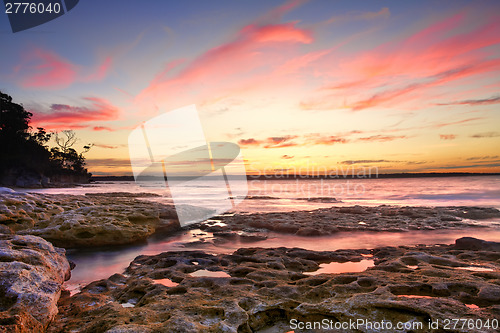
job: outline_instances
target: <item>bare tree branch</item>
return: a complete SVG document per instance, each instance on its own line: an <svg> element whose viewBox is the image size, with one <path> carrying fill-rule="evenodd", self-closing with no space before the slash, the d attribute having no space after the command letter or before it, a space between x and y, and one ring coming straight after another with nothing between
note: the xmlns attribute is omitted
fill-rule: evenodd
<svg viewBox="0 0 500 333"><path fill-rule="evenodd" d="M70 148L77 142L76 133L72 130L65 130L61 131L61 136L60 134L56 132L55 135L55 141L56 143L61 149L64 153L67 153L69 148Z"/></svg>

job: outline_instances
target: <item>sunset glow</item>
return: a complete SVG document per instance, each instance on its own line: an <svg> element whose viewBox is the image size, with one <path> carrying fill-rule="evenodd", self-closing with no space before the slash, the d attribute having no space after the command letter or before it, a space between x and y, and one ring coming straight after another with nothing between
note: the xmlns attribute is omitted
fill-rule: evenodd
<svg viewBox="0 0 500 333"><path fill-rule="evenodd" d="M160 2L84 1L63 17L25 32L2 34L2 62L0 66L0 89L33 113L32 127L41 126L51 131L74 129L80 139L78 146L94 143L94 147L86 154L88 170L95 175L132 175L126 141L130 131L143 122L159 114L196 103L208 141L228 141L240 144L249 174L299 170L303 173L375 166L379 173L404 172L500 172L500 3L496 1L470 2L463 1L387 2L281 1ZM9 31L7 17L1 17L0 30Z"/></svg>

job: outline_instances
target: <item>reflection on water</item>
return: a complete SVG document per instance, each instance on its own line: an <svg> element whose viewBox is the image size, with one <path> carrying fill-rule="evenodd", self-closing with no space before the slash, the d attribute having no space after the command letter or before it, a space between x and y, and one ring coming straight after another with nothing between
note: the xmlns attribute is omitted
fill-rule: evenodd
<svg viewBox="0 0 500 333"><path fill-rule="evenodd" d="M216 226L224 227L228 225L227 224L223 222L220 221L222 220L211 219L209 219L205 221L204 224L206 224L211 227Z"/></svg>
<svg viewBox="0 0 500 333"><path fill-rule="evenodd" d="M226 277L230 277L230 275L225 272L221 271L214 271L202 270L198 270L194 272L189 274L190 276L195 277L222 277L220 278Z"/></svg>
<svg viewBox="0 0 500 333"><path fill-rule="evenodd" d="M154 282L158 284L161 284L168 287L174 287L178 285L178 283L176 283L167 278L163 278L165 279L155 279Z"/></svg>
<svg viewBox="0 0 500 333"><path fill-rule="evenodd" d="M340 232L336 234L322 237L304 237L271 233L267 239L256 242L240 242L237 238L235 241L214 244L212 233L195 230L186 231L164 239L150 240L148 244L124 247L117 247L95 251L73 250L68 251L68 258L77 264L72 273L72 277L66 284L67 288L75 288L75 286L84 285L93 281L106 278L116 273L122 273L132 260L139 255L155 255L163 252L170 251L202 250L208 253L231 253L239 248L258 247L268 248L277 247L295 247L318 251L345 249L369 249L384 246L397 246L404 245L408 246L420 244L452 244L458 238L468 236L493 241L500 241L500 229L471 228L464 230L446 230L399 232Z"/></svg>
<svg viewBox="0 0 500 333"><path fill-rule="evenodd" d="M434 298L432 296L416 295L398 295L398 297L412 298L423 299L430 299Z"/></svg>
<svg viewBox="0 0 500 333"><path fill-rule="evenodd" d="M374 205L387 204L394 205L459 206L490 206L500 208L498 199L500 195L500 176L470 176L466 177L442 177L373 179L315 179L263 180L249 179L248 184L249 188L248 197L253 198L245 200L234 209L236 213L246 212L250 213L263 212L304 210L354 204L365 205ZM140 199L165 203L172 203L171 197L168 190L157 188L155 182L151 182L151 186L140 186L133 182L96 182L91 185L67 188L28 189L19 191L81 195L86 193L123 192L137 193L146 192L158 194L163 197L146 197ZM198 195L201 201L208 195L219 195L221 190L216 186L186 188L186 195Z"/></svg>
<svg viewBox="0 0 500 333"><path fill-rule="evenodd" d="M254 199L244 200L234 211L238 213L257 213L279 211L312 210L318 208L347 205L378 205L382 204L401 205L451 206L491 206L499 208L500 186L500 176L482 176L478 177L416 178L404 179L332 179L249 180L249 196ZM212 234L196 230L179 233L164 239L151 239L148 244L89 251L84 250L68 251L68 257L77 264L67 285L69 289L96 280L106 278L115 273L121 273L137 255L153 255L168 251L202 250L208 253L231 253L241 247L298 247L315 251L404 245L429 244L452 244L455 239L466 236L500 242L500 230L494 229L471 228L464 230L451 230L417 231L397 233L387 232L341 232L334 235L312 238L269 233L267 239L257 242L241 242L240 237L228 242L215 242ZM45 193L82 195L86 193L118 192L141 193L145 192L158 194L163 197L145 197L139 199L168 203L172 203L169 193L159 189L153 181L150 186L140 186L133 182L97 182L90 185L71 188L30 189L23 191ZM221 189L209 186L202 188L195 187L186 189L186 195L198 194L201 200L210 193L217 194ZM222 222L213 217L210 224L223 226ZM367 221L360 221L362 226ZM343 201L337 202L328 198Z"/></svg>
<svg viewBox="0 0 500 333"><path fill-rule="evenodd" d="M127 308L131 307L135 307L135 304L134 304L127 302L128 303L124 303L120 304L123 306L121 307Z"/></svg>
<svg viewBox="0 0 500 333"><path fill-rule="evenodd" d="M482 267L471 266L467 267L456 267L459 269L472 271L477 272L490 272L494 271L494 269L486 267Z"/></svg>
<svg viewBox="0 0 500 333"><path fill-rule="evenodd" d="M303 272L307 275L332 274L347 273L364 272L367 268L375 266L373 260L362 260L359 262L345 262L343 263L333 262L325 264L321 264L319 270L312 272Z"/></svg>

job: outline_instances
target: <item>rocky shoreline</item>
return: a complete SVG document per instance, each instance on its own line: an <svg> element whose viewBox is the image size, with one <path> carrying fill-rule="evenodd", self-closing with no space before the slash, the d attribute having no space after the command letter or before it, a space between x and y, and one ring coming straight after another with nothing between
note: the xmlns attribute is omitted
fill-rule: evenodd
<svg viewBox="0 0 500 333"><path fill-rule="evenodd" d="M57 246L66 248L97 247L134 244L146 241L151 235L159 233L171 234L181 230L173 205L156 203L144 199L155 195L147 193L132 193L122 192L79 195L57 195L13 192L9 193L0 193L0 232L7 234L26 234L40 236ZM346 231L376 231L405 232L415 230L432 230L499 227L500 221L489 221L494 218L500 219L500 211L494 208L472 207L402 207L381 205L376 207L355 206L323 208L310 211L298 211L278 213L232 214L215 217L206 222L188 226L211 232L220 240L240 237L250 241L265 238L267 233L271 232L301 236L324 236Z"/></svg>
<svg viewBox="0 0 500 333"><path fill-rule="evenodd" d="M181 229L174 208L170 205L160 205L152 202L140 201L135 198L142 194L135 195L116 193L109 195L58 195L27 193L2 193L0 197L0 232L8 234L28 234L42 237L57 246L66 248L93 247L116 245L126 245L146 241L148 237L157 232L169 232Z"/></svg>
<svg viewBox="0 0 500 333"><path fill-rule="evenodd" d="M205 251L179 251L135 258L124 272L89 284L74 296L63 289L63 282L69 278L71 264L66 258L64 248L100 247L145 242L150 236L163 233L171 235L181 230L173 206L142 200L151 194L114 193L79 195L31 194L1 191L0 199L0 331L17 332L283 332L290 330L290 320L311 321L326 319L341 322L362 318L373 321L427 322L449 318L465 318L486 321L500 316L500 244L469 238L458 239L454 245L379 247L372 249L313 251L290 247L268 248L241 248L230 254L212 254ZM253 243L266 238L269 232L310 237L348 231L379 231L408 232L414 230L458 229L499 227L500 211L492 208L470 207L401 207L389 206L367 207L334 207L322 209L281 213L249 214L226 214L188 228L211 232L216 243L237 240ZM335 263L348 264L338 271L327 270ZM355 264L362 264L362 270L352 270ZM314 330L295 330L295 333Z"/></svg>
<svg viewBox="0 0 500 333"><path fill-rule="evenodd" d="M64 295L59 302L59 312L48 332L288 332L290 320L311 321L327 319L337 323L361 319L377 322L384 320L394 322L420 322L426 325L431 321L459 318L486 321L491 321L500 315L500 243L490 243L464 237L452 245L384 247L368 250L311 251L295 248L242 248L229 255L214 255L199 251L168 252L157 255L137 257L124 272L90 284L74 296ZM369 260L373 260L374 266L358 273L313 274L324 263ZM475 330L467 328L455 332L495 332L495 328ZM298 330L294 332L314 332L311 330Z"/></svg>
<svg viewBox="0 0 500 333"><path fill-rule="evenodd" d="M403 207L382 205L374 207L355 206L323 208L310 211L298 211L278 213L236 214L226 216L216 217L224 225L219 224L212 226L204 224L199 228L203 230L213 232L238 231L256 232L265 230L288 234L293 234L301 236L314 236L327 235L345 231L383 231L402 232L416 230L461 229L472 227L500 226L500 220L488 225L479 221L500 218L500 212L494 208L472 207Z"/></svg>
<svg viewBox="0 0 500 333"><path fill-rule="evenodd" d="M43 332L54 318L58 311L57 303L62 292L62 283L70 278L70 264L65 256L65 250L54 247L48 242L39 237L33 236L10 235L0 234L0 332Z"/></svg>

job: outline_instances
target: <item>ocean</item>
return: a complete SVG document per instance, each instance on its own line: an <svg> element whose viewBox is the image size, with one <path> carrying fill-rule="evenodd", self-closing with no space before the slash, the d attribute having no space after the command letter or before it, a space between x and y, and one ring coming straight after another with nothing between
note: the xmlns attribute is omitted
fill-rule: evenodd
<svg viewBox="0 0 500 333"><path fill-rule="evenodd" d="M373 206L385 204L389 205L412 206L484 206L500 208L500 176L467 176L463 177L385 178L355 179L252 179L248 180L248 198L235 207L233 211L237 213L250 213L283 211L306 210L328 207L334 205L364 205ZM145 192L159 194L161 198L155 197L142 199L172 203L168 189L161 187L161 182L147 182L141 185L128 181L106 182L98 181L91 184L70 188L58 188L30 189L24 191L58 194L68 194L81 195L87 193L112 192L123 192L138 193ZM216 195L220 194L221 189L211 185L209 180L202 186L185 187L187 194L199 196L200 201L205 196Z"/></svg>
<svg viewBox="0 0 500 333"><path fill-rule="evenodd" d="M231 211L241 214L301 210L310 210L335 206L365 205L370 206L382 205L417 206L486 206L500 209L500 176L470 176L466 177L387 178L383 179L330 179L248 180L248 197ZM457 238L468 236L500 242L500 228L470 228L459 230L428 230L405 232L376 232L370 231L344 232L322 237L304 237L271 233L266 240L257 242L230 242L221 246L210 242L213 238L210 232L205 232L198 229L181 231L169 236L153 237L145 244L94 250L88 249L68 250L68 258L76 263L76 267L72 272L72 278L66 282L66 287L74 292L84 285L97 279L106 278L115 273L121 273L136 256L158 254L165 251L194 250L202 250L208 253L230 253L241 247L278 247L282 246L297 247L312 250L334 250L344 248L372 248L382 246L391 246L425 244L451 244ZM133 182L117 181L115 182L99 182L71 188L52 188L23 190L28 192L81 195L89 193L113 192L154 193L161 197L144 197L140 200L151 200L166 203L172 203L168 191L159 187L160 183L151 182L142 186ZM186 187L189 195L199 195L202 201L204 196L220 194L221 189L211 186L209 182L202 187Z"/></svg>

